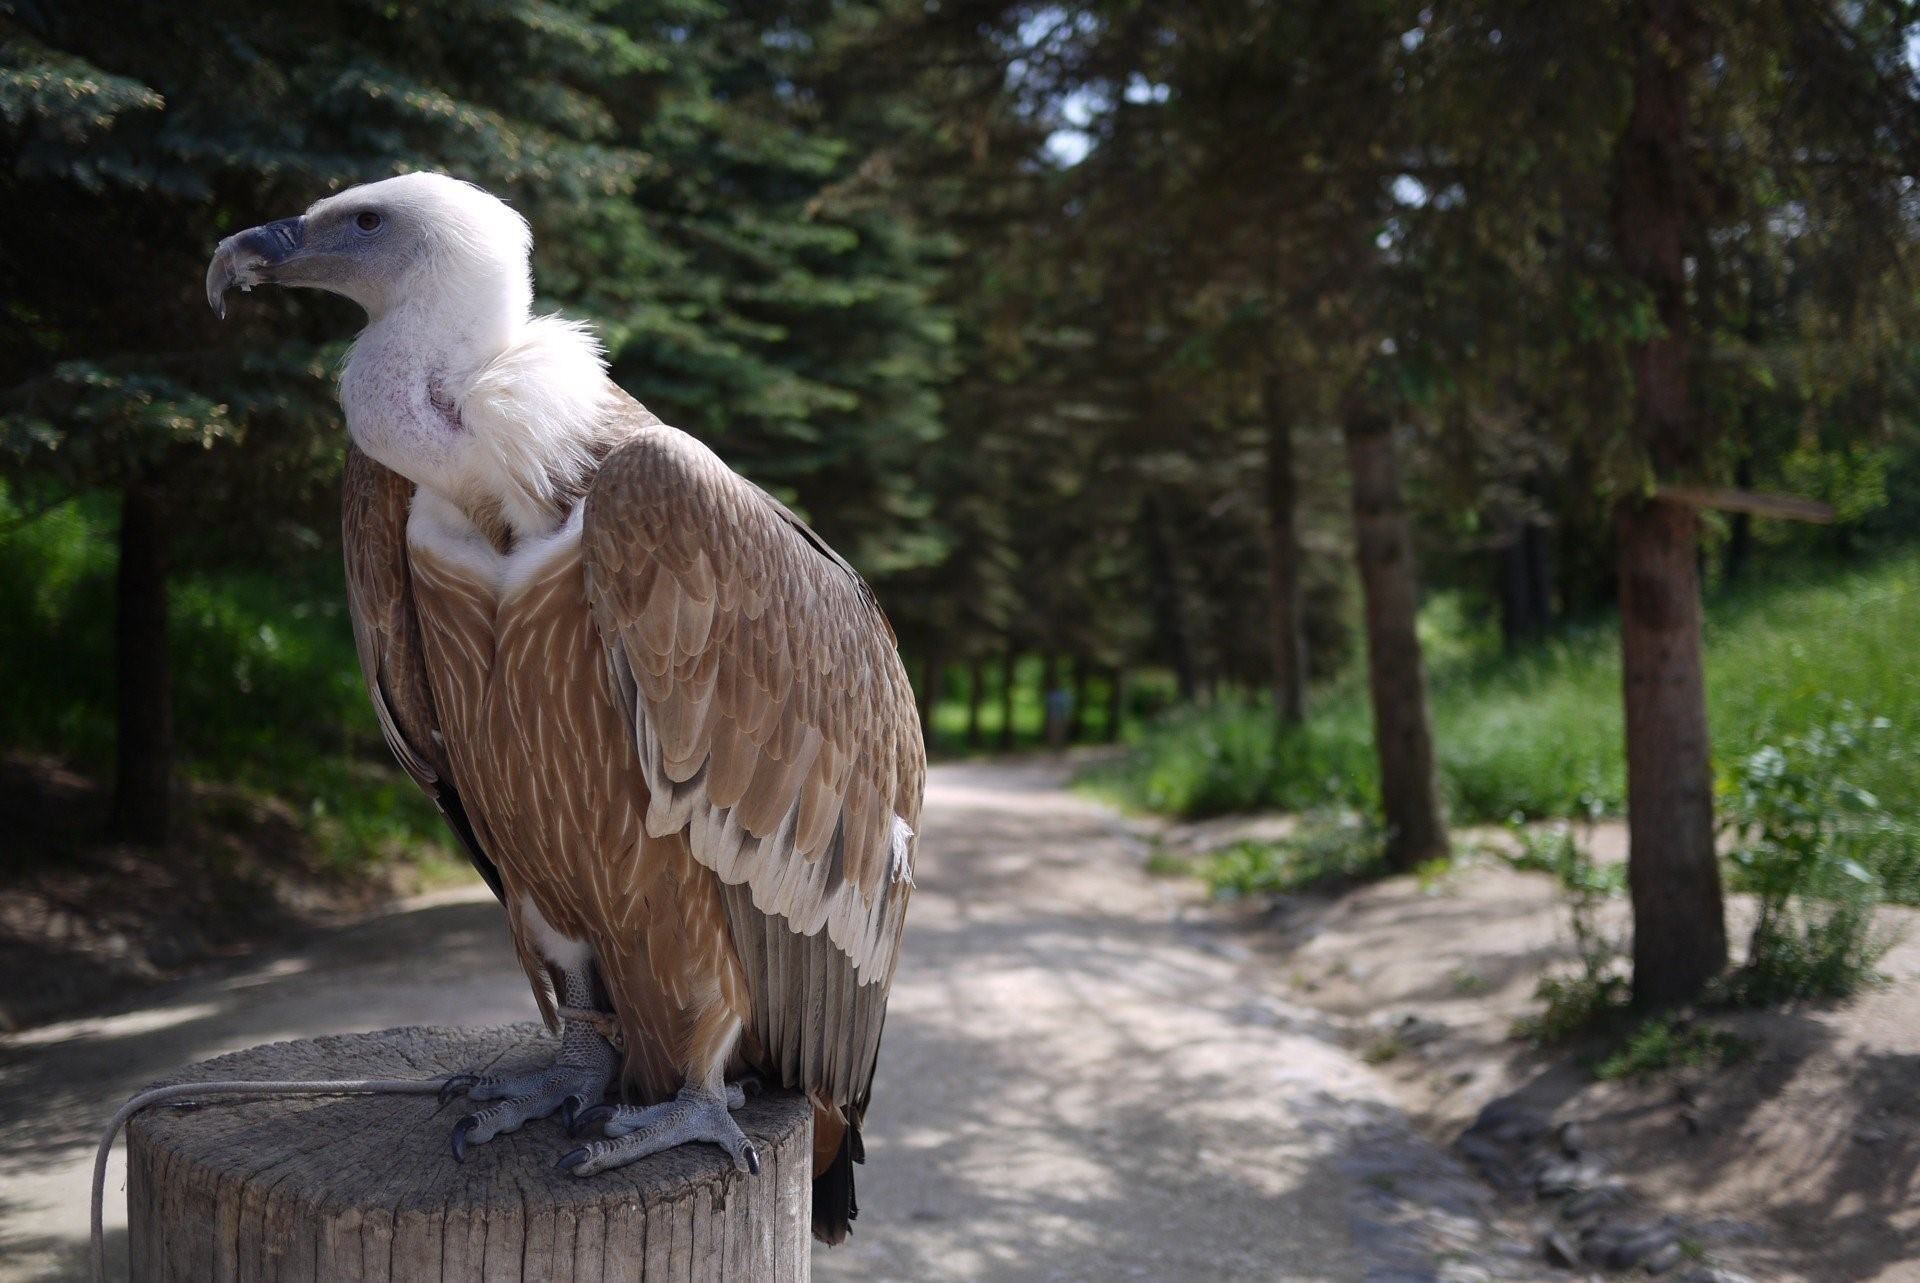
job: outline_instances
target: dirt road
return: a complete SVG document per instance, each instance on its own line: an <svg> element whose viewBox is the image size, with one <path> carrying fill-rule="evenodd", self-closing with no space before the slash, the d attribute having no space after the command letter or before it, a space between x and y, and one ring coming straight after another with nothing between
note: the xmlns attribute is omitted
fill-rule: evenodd
<svg viewBox="0 0 1920 1283"><path fill-rule="evenodd" d="M1175 891L1142 875L1140 845L1112 814L1062 791L1060 768L1038 763L939 767L931 782L906 951L894 991L859 1184L862 1216L847 1247L815 1253L821 1279L1413 1280L1470 1277L1433 1261L1474 1255L1477 1186L1406 1131L1374 1076L1317 1016L1269 991L1230 936L1183 912ZM434 899L140 996L125 1009L0 1040L0 1280L81 1278L87 1164L94 1130L122 1097L178 1064L267 1040L412 1023L499 1023L533 1016L498 910L479 887ZM122 1224L117 1169L108 1203Z"/></svg>

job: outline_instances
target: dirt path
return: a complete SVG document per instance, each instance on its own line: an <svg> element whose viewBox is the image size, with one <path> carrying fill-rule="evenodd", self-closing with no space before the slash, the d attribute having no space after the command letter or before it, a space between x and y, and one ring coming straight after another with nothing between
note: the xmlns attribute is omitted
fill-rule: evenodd
<svg viewBox="0 0 1920 1283"><path fill-rule="evenodd" d="M1377 1077L1345 1051L1321 1018L1268 992L1228 934L1182 917L1178 892L1141 875L1139 846L1113 815L1063 792L1057 766L946 766L933 773L907 950L894 991L859 1190L863 1214L849 1246L815 1256L821 1279L1405 1279L1489 1276L1434 1271L1436 1224L1454 1261L1475 1255L1478 1187L1404 1127ZM497 1023L533 1015L497 910L480 889L433 898L239 966L143 994L137 1006L0 1040L0 1280L79 1278L91 1133L119 1099L176 1064L267 1040L410 1023Z"/></svg>

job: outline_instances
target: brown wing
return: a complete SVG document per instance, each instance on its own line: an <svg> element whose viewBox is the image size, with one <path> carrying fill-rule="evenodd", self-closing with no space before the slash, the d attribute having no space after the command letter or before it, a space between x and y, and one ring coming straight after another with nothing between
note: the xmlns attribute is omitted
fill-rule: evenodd
<svg viewBox="0 0 1920 1283"><path fill-rule="evenodd" d="M451 780L426 674L418 622L413 603L405 533L413 495L413 484L349 445L343 477L343 536L350 615L363 676L389 748L409 775L432 798L495 895L503 897L498 871L486 854Z"/></svg>
<svg viewBox="0 0 1920 1283"><path fill-rule="evenodd" d="M627 693L650 795L646 827L656 835L686 829L694 857L725 883L731 933L754 995L754 1034L787 1079L846 1104L864 1103L910 891L912 844L924 787L924 752L913 698L884 618L860 578L789 512L690 437L657 424L642 427L608 456L587 496L582 541L587 590L619 686Z"/></svg>

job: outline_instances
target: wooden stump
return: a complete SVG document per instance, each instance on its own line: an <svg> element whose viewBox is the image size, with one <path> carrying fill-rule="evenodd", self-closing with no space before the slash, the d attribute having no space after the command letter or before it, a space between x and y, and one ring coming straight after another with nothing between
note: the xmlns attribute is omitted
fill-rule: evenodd
<svg viewBox="0 0 1920 1283"><path fill-rule="evenodd" d="M138 1283L205 1283L209 1280L335 1281L556 1283L584 1280L763 1280L802 1283L810 1277L811 1110L803 1097L780 1091L753 1096L736 1118L759 1152L761 1173L747 1177L714 1145L690 1145L593 1177L577 1178L556 1169L556 1159L575 1144L556 1120L540 1121L470 1150L464 1165L452 1159L447 1138L465 1104L438 1105L433 1096L229 1097L193 1106L158 1106L133 1118L127 1135L131 1273ZM550 1061L557 1045L535 1024L486 1029L406 1028L261 1046L193 1066L171 1081L438 1077L454 1072L520 1068Z"/></svg>

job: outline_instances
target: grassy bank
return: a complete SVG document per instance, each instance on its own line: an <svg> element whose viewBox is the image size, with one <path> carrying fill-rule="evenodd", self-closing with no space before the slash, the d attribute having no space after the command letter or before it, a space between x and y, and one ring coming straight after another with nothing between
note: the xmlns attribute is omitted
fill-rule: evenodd
<svg viewBox="0 0 1920 1283"><path fill-rule="evenodd" d="M1920 665L1913 661L1913 639L1920 636L1920 551L1906 551L1857 568L1821 567L1716 595L1707 606L1707 666L1716 762L1723 776L1755 750L1836 720L1887 719L1880 750L1851 781L1872 792L1899 817L1920 826ZM1595 625L1511 659L1458 641L1458 627L1441 628L1431 647L1433 715L1445 794L1456 822L1620 811L1625 798L1617 629ZM1376 784L1364 690L1353 680L1321 695L1320 707L1307 727L1282 733L1259 701L1234 701L1173 711L1136 736L1131 756L1090 776L1088 786L1135 807L1187 817L1263 808L1300 809L1323 804L1365 805L1374 799Z"/></svg>
<svg viewBox="0 0 1920 1283"><path fill-rule="evenodd" d="M434 809L391 764L360 682L336 555L318 550L272 572L183 574L174 582L171 616L176 732L183 772L191 779L253 791L289 805L313 845L313 858L344 871L445 841ZM113 739L112 587L116 515L110 502L88 498L27 519L0 496L0 670L8 675L9 696L0 703L0 748L50 755L100 779L109 774Z"/></svg>

